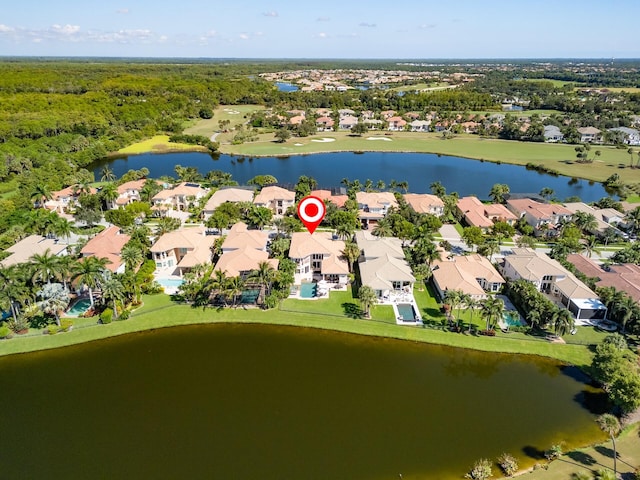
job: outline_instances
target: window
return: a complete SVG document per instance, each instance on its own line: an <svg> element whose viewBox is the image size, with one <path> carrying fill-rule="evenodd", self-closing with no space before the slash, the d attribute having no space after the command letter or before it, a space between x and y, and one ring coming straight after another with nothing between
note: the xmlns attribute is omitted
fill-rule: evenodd
<svg viewBox="0 0 640 480"><path fill-rule="evenodd" d="M315 260L322 260L323 258L323 254L312 254L312 259Z"/></svg>

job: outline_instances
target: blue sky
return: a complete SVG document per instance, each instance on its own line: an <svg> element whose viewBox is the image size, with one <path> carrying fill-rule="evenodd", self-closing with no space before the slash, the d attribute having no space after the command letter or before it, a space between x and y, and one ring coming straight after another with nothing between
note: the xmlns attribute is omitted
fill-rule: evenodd
<svg viewBox="0 0 640 480"><path fill-rule="evenodd" d="M117 56L244 58L615 58L640 58L640 44L637 37L640 0L612 0L608 2L585 0L448 0L361 1L349 0L226 0L180 0L172 2L161 0L106 0L98 2L87 0L16 0L0 9L0 55Z"/></svg>

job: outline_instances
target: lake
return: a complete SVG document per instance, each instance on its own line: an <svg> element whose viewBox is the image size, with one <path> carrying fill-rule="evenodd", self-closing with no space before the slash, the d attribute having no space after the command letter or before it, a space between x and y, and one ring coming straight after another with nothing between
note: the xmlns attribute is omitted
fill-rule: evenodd
<svg viewBox="0 0 640 480"><path fill-rule="evenodd" d="M604 393L583 383L580 372L544 358L476 352L401 341L318 330L264 325L204 325L156 330L50 351L0 358L0 395L2 439L2 477L9 478L85 479L91 478L190 479L329 479L372 480L397 479L401 473L405 480L460 478L479 457L495 459L502 451L514 454L522 464L532 464L536 455L555 443L566 442L565 449L603 439L594 420Z"/></svg>
<svg viewBox="0 0 640 480"><path fill-rule="evenodd" d="M98 180L103 166L108 163L118 178L131 169L137 170L143 167L150 169L150 176L155 178L165 175L175 177L174 165L195 166L203 174L211 170L220 170L231 173L236 181L242 184L256 175L272 174L282 183L294 184L301 175L313 176L321 187L329 188L339 186L342 178L377 181L382 180L387 183L391 180L408 181L410 191L416 193L430 193L429 184L439 180L449 192L458 192L461 196L474 195L485 199L494 183L504 183L509 185L512 193L538 193L544 186L553 189L557 198L562 199L572 196L579 196L584 202L592 202L608 195L602 184L559 176L557 177L528 170L522 166L500 164L434 154L373 152L361 153L323 153L286 157L264 157L256 158L188 152L189 153L145 154L106 160L90 166Z"/></svg>

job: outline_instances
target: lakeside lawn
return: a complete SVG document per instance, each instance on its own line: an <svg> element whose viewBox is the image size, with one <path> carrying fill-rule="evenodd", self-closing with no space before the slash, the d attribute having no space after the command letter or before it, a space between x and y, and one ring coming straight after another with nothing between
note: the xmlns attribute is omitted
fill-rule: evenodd
<svg viewBox="0 0 640 480"><path fill-rule="evenodd" d="M118 154L128 155L132 154L153 153L163 153L175 151L207 151L206 147L182 143L174 143L169 141L169 135L156 135L148 139L132 144L117 151Z"/></svg>
<svg viewBox="0 0 640 480"><path fill-rule="evenodd" d="M576 157L575 146L569 145L511 141L485 138L474 135L461 134L445 141L440 134L432 133L395 132L390 135L373 131L360 137L344 132L323 132L310 137L292 138L283 143L276 143L273 134L259 134L259 141L237 145L221 144L221 153L248 156L286 156L324 152L361 152L368 151L433 153L488 161L521 165L531 163L544 166L566 176L602 182L615 173L620 174L626 183L640 183L640 169L628 168L630 157L626 149L620 149L610 146L594 146L592 152L598 149L602 152L601 156L591 164L575 164ZM369 140L370 137L386 138L386 140ZM318 142L323 138L333 139L330 141Z"/></svg>
<svg viewBox="0 0 640 480"><path fill-rule="evenodd" d="M144 305L132 313L130 319L105 325L95 325L91 320L70 332L54 335L36 335L0 341L0 356L68 346L125 334L166 327L207 323L261 323L325 329L351 333L480 350L482 351L538 355L552 358L584 368L589 366L593 355L588 346L573 344L556 344L545 341L528 339L522 334L507 334L503 336L487 337L466 333L455 333L437 328L425 328L395 325L391 306L376 306L372 311L372 319L361 319L354 307L344 308L343 304L352 304L359 309L359 305L349 292L332 292L329 300L300 301L284 300L282 309L262 310L254 308L236 309L197 308L173 302L168 295L143 296ZM416 300L425 320L442 318L430 294L416 291Z"/></svg>
<svg viewBox="0 0 640 480"><path fill-rule="evenodd" d="M253 113L260 110L264 110L266 106L260 105L220 105L214 110L212 119L205 119L189 122L184 131L185 134L194 135L200 135L210 137L220 131L219 121L229 120L229 129L233 129L242 124L244 124L248 121L248 117ZM221 134L221 138L216 141L230 141L230 138L226 138L225 134Z"/></svg>

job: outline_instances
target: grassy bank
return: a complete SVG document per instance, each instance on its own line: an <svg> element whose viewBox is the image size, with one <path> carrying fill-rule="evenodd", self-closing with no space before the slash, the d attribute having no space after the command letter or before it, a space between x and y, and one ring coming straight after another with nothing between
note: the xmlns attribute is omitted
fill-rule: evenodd
<svg viewBox="0 0 640 480"><path fill-rule="evenodd" d="M304 302L302 306L295 300L284 300L281 310L233 309L194 308L172 302L167 295L144 296L144 306L135 311L129 320L116 322L106 325L88 325L64 334L21 337L0 341L0 356L61 347L93 341L124 334L165 327L206 323L263 323L325 329L358 334L445 345L494 352L530 354L554 358L583 368L591 362L592 354L586 345L560 345L513 336L495 337L483 337L465 333L459 334L437 329L399 326L393 322L390 307L375 307L372 320L364 320L351 313L357 306L357 300L345 295L345 299L334 297L330 299ZM436 309L433 305L421 306L422 300L418 299L420 308L424 312Z"/></svg>
<svg viewBox="0 0 640 480"><path fill-rule="evenodd" d="M130 145L117 151L118 154L126 155L148 153L163 153L179 151L201 151L206 152L207 148L199 146L181 143L177 143L169 142L169 135L156 135L151 138Z"/></svg>
<svg viewBox="0 0 640 480"><path fill-rule="evenodd" d="M392 136L381 132L370 132L360 137L350 135L345 132L324 132L311 137L293 138L284 143L275 143L273 134L261 134L258 141L239 145L221 144L221 152L230 154L252 156L284 156L325 152L357 151L406 152L433 153L496 162L520 165L531 163L544 166L566 176L602 182L614 173L620 174L628 184L640 182L640 169L628 168L630 157L626 150L607 146L594 147L592 151L598 150L602 152L601 156L591 164L575 164L576 154L573 145L551 144L510 141L484 138L473 135L460 135L448 140L443 140L440 134L428 133L394 132ZM329 138L334 141L317 142L323 138ZM385 138L387 140L370 140L371 137ZM638 159L634 157L634 165Z"/></svg>

